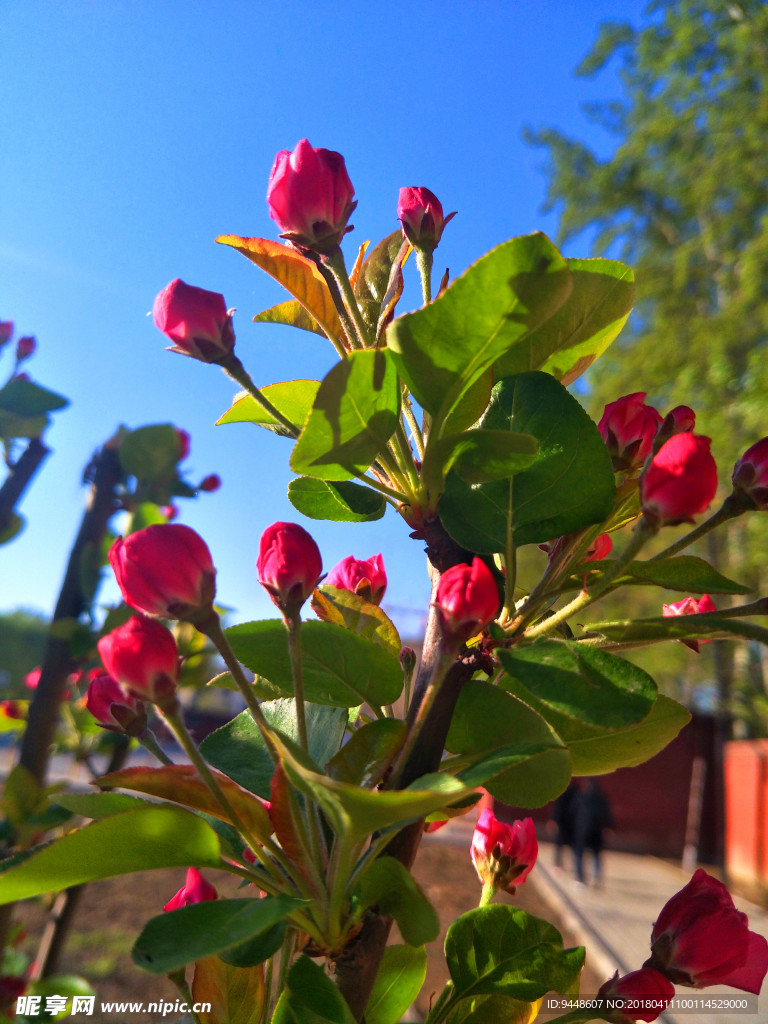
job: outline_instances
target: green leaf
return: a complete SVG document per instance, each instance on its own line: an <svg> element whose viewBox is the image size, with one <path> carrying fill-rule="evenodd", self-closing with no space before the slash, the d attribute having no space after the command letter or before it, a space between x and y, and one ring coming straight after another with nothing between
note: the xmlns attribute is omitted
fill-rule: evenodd
<svg viewBox="0 0 768 1024"><path fill-rule="evenodd" d="M145 426L131 431L124 437L119 450L120 463L124 472L140 480L152 482L167 482L176 476L181 454L181 444L177 428L171 424Z"/></svg>
<svg viewBox="0 0 768 1024"><path fill-rule="evenodd" d="M357 594L342 588L327 585L314 590L311 603L312 608L320 619L340 625L352 632L362 636L383 648L399 659L402 643L396 628L381 608Z"/></svg>
<svg viewBox="0 0 768 1024"><path fill-rule="evenodd" d="M438 495L443 491L445 475L453 468L466 483L472 484L508 478L530 466L535 460L538 453L538 441L529 435L513 433L509 431L475 429L459 434L451 434L427 446L423 465L422 476L433 495Z"/></svg>
<svg viewBox="0 0 768 1024"><path fill-rule="evenodd" d="M285 987L272 1018L272 1024L355 1024L355 1020L344 998L320 965L316 964L303 954L293 965L289 971Z"/></svg>
<svg viewBox="0 0 768 1024"><path fill-rule="evenodd" d="M327 764L327 773L333 779L372 789L380 782L385 772L404 743L408 728L405 722L395 719L379 719L368 723L356 731Z"/></svg>
<svg viewBox="0 0 768 1024"><path fill-rule="evenodd" d="M276 741L285 771L293 785L320 805L335 833L349 840L369 835L382 829L420 819L440 807L468 797L474 790L446 773L436 773L421 777L405 790L370 790L333 779L321 773L297 745L278 736Z"/></svg>
<svg viewBox="0 0 768 1024"><path fill-rule="evenodd" d="M290 466L296 473L325 480L346 480L363 474L384 448L397 427L400 408L400 385L392 357L387 350L352 351L349 357L336 363L322 381L311 412L291 455Z"/></svg>
<svg viewBox="0 0 768 1024"><path fill-rule="evenodd" d="M263 394L287 419L296 424L303 425L308 417L320 386L320 382L312 380L295 380L269 385L261 389ZM247 422L261 426L283 436L292 436L283 425L276 420L247 392L243 391L236 395L231 407L216 421L216 425Z"/></svg>
<svg viewBox="0 0 768 1024"><path fill-rule="evenodd" d="M572 740L569 744L573 757L575 775L597 775L609 773L619 768L630 767L646 762L667 746L690 720L690 713L682 705L660 693L646 718L638 724L606 734L578 740Z"/></svg>
<svg viewBox="0 0 768 1024"><path fill-rule="evenodd" d="M273 306L254 316L253 323L277 323L295 327L325 337L325 333L318 323L304 307L296 299L291 299Z"/></svg>
<svg viewBox="0 0 768 1024"><path fill-rule="evenodd" d="M132 950L133 961L138 966L155 975L166 974L196 960L231 949L267 931L298 908L306 904L305 900L283 895L252 899L219 899L193 904L155 917L146 924Z"/></svg>
<svg viewBox="0 0 768 1024"><path fill-rule="evenodd" d="M344 522L369 522L382 518L386 509L386 502L383 495L366 486L347 481L330 482L309 477L300 477L291 481L288 488L288 497L292 505L301 513L311 519Z"/></svg>
<svg viewBox="0 0 768 1024"><path fill-rule="evenodd" d="M510 479L469 486L454 473L448 477L446 492L440 502L440 515L447 530L459 544L477 553L505 552L510 531L516 545L544 542L602 521L610 514L615 494L614 475L607 449L596 427L577 401L553 377L536 371L508 378L494 386L491 402L480 422L481 428L533 435L539 443L539 453L532 465Z"/></svg>
<svg viewBox="0 0 768 1024"><path fill-rule="evenodd" d="M70 833L50 845L40 849L22 863L0 876L0 903L4 904L108 877L162 867L218 867L220 862L219 841L210 826L195 815L182 809L163 806L152 806L114 815Z"/></svg>
<svg viewBox="0 0 768 1024"><path fill-rule="evenodd" d="M365 1024L397 1024L416 999L425 981L427 963L425 949L399 944L386 947L364 1015Z"/></svg>
<svg viewBox="0 0 768 1024"><path fill-rule="evenodd" d="M449 415L461 397L493 363L519 344L528 332L550 316L563 303L571 287L567 263L545 235L537 233L513 239L499 246L476 262L435 301L422 309L398 318L388 330L387 339L402 377L417 400L435 419L435 429Z"/></svg>
<svg viewBox="0 0 768 1024"><path fill-rule="evenodd" d="M622 582L625 574L629 577L629 581L649 582L668 589L701 594L706 593L745 594L750 592L751 588L730 580L703 559L695 556L686 555L669 558L649 561L632 561L619 578ZM604 564L607 569L611 563L608 559Z"/></svg>
<svg viewBox="0 0 768 1024"><path fill-rule="evenodd" d="M446 743L447 750L460 755L484 755L473 763L474 769L463 770L459 776L469 785L484 785L496 798L514 806L531 807L540 806L552 800L566 788L571 772L571 760L567 748L544 718L518 698L486 682L468 681L463 687L455 709Z"/></svg>
<svg viewBox="0 0 768 1024"><path fill-rule="evenodd" d="M0 545L8 543L21 533L26 524L26 519L13 510L8 517L6 524L0 531ZM9 437L10 435L4 434L0 424L0 437Z"/></svg>
<svg viewBox="0 0 768 1024"><path fill-rule="evenodd" d="M666 640L697 639L732 635L742 637L768 645L768 629L739 619L714 612L672 617L658 617L645 619L590 623L590 633L600 634L616 642L627 643L649 640Z"/></svg>
<svg viewBox="0 0 768 1024"><path fill-rule="evenodd" d="M14 376L0 390L0 410L19 417L30 418L39 417L46 413L60 409L70 405L69 400L20 376Z"/></svg>
<svg viewBox="0 0 768 1024"><path fill-rule="evenodd" d="M272 758L250 713L246 710L222 727L209 735L199 746L208 762L247 789L266 799L270 799L270 782L275 769ZM310 758L322 766L339 750L346 726L347 718L346 710L306 703L305 708ZM271 726L291 738L299 739L294 699L280 699L261 703L261 710Z"/></svg>
<svg viewBox="0 0 768 1024"><path fill-rule="evenodd" d="M219 953L219 957L225 962L233 966L247 968L264 962L280 948L285 934L286 922L281 921L238 946Z"/></svg>
<svg viewBox="0 0 768 1024"><path fill-rule="evenodd" d="M403 938L411 946L421 946L436 939L440 931L439 916L420 887L410 874L405 866L393 857L383 856L374 860L365 870L360 878L357 890L362 910L376 906L381 914L393 917L397 923Z"/></svg>
<svg viewBox="0 0 768 1024"><path fill-rule="evenodd" d="M150 802L127 794L111 793L57 793L54 802L72 813L95 820L99 820L120 813L142 807L153 806Z"/></svg>
<svg viewBox="0 0 768 1024"><path fill-rule="evenodd" d="M40 437L50 422L50 417L43 415L32 417L27 417L9 413L0 408L0 438L7 440L18 438L35 439Z"/></svg>
<svg viewBox="0 0 768 1024"><path fill-rule="evenodd" d="M472 910L460 917L448 930L445 945L447 963L454 986L453 1000L484 994L503 995L526 1001L536 1000L550 990L565 991L581 971L584 960L584 948L564 949L561 935L552 925L509 905L498 904Z"/></svg>
<svg viewBox="0 0 768 1024"><path fill-rule="evenodd" d="M540 1001L528 1002L501 995L480 995L461 1000L445 1019L445 1024L531 1024L536 1018Z"/></svg>
<svg viewBox="0 0 768 1024"><path fill-rule="evenodd" d="M368 254L362 265L354 290L362 316L367 325L373 329L377 327L390 276L392 267L403 244L403 229L398 229L378 243Z"/></svg>
<svg viewBox="0 0 768 1024"><path fill-rule="evenodd" d="M572 291L553 315L528 334L522 343L498 361L494 368L497 379L528 370L542 369L568 385L585 371L612 342L625 324L634 300L634 275L629 267L616 261L601 259L566 259L572 282Z"/></svg>
<svg viewBox="0 0 768 1024"><path fill-rule="evenodd" d="M541 714L565 742L622 728L642 721L649 713L657 694L654 680L641 668L606 651L569 641L542 640L514 651L500 650L496 652L506 673L498 683L502 688L515 694Z"/></svg>
<svg viewBox="0 0 768 1024"><path fill-rule="evenodd" d="M342 707L352 707L365 702L381 705L390 704L399 696L404 683L398 659L376 644L331 623L308 621L301 625L301 648L306 700L314 703ZM293 691L292 674L284 624L278 620L266 620L237 625L226 630L227 637L238 659L255 673L266 678L284 693L290 695Z"/></svg>

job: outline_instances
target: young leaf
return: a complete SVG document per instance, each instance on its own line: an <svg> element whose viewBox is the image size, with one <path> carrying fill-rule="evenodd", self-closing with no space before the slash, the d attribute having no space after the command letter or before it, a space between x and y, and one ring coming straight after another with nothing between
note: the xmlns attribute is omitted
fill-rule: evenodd
<svg viewBox="0 0 768 1024"><path fill-rule="evenodd" d="M200 748L207 761L248 790L266 799L270 799L270 784L275 768L272 758L250 713L246 710L219 729L212 733L201 743ZM339 749L346 728L347 714L345 709L306 704L305 708L310 757L323 766ZM261 709L271 727L294 739L299 739L294 699L280 699L261 703Z"/></svg>
<svg viewBox="0 0 768 1024"><path fill-rule="evenodd" d="M377 644L398 658L402 645L397 629L381 608L357 594L345 589L327 585L316 589L311 600L312 608L321 620L332 622Z"/></svg>
<svg viewBox="0 0 768 1024"><path fill-rule="evenodd" d="M271 384L262 389L262 394L288 419L295 424L302 424L306 421L321 383L313 380L295 380ZM276 420L247 392L240 392L235 398L231 407L216 421L216 425L247 422L262 426L284 436L291 436L285 427Z"/></svg>
<svg viewBox="0 0 768 1024"><path fill-rule="evenodd" d="M142 427L131 431L125 436L119 450L119 458L123 471L142 480L164 482L172 480L176 475L181 452L178 431L172 424L161 424Z"/></svg>
<svg viewBox="0 0 768 1024"><path fill-rule="evenodd" d="M439 916L420 887L402 864L393 857L384 856L376 859L369 865L360 877L357 892L362 910L376 905L381 913L394 918L405 941L411 946L421 946L435 939L440 931Z"/></svg>
<svg viewBox="0 0 768 1024"><path fill-rule="evenodd" d="M272 1017L272 1024L355 1024L355 1020L344 998L322 968L303 954L292 966L288 974L285 988Z"/></svg>
<svg viewBox="0 0 768 1024"><path fill-rule="evenodd" d="M376 644L341 627L329 623L309 621L301 625L301 646L306 700L310 702L340 707L352 707L365 702L381 705L390 704L399 697L403 684L402 672L397 658ZM237 625L226 630L227 637L238 659L255 673L266 678L288 696L293 692L292 674L284 627L279 620L266 620Z"/></svg>
<svg viewBox="0 0 768 1024"><path fill-rule="evenodd" d="M326 337L325 333L317 322L296 299L291 299L273 306L253 316L253 323L276 323L294 327Z"/></svg>
<svg viewBox="0 0 768 1024"><path fill-rule="evenodd" d="M357 351L334 365L321 383L312 410L292 453L290 463L293 472L325 480L346 480L363 474L386 445L396 428L400 410L400 387L394 363L387 349Z"/></svg>
<svg viewBox="0 0 768 1024"><path fill-rule="evenodd" d="M566 259L572 282L572 291L553 315L528 334L522 343L497 362L494 368L497 379L520 372L541 369L568 385L585 371L608 347L624 326L634 301L634 275L629 267L616 261L601 259Z"/></svg>
<svg viewBox="0 0 768 1024"><path fill-rule="evenodd" d="M426 976L426 953L423 947L418 948L400 944L386 947L364 1015L366 1024L397 1024L416 999L424 983Z"/></svg>
<svg viewBox="0 0 768 1024"><path fill-rule="evenodd" d="M135 964L152 974L166 974L194 961L231 949L266 931L285 918L293 911L306 904L305 900L282 895L260 898L211 900L193 904L154 917L145 926L133 947L132 956Z"/></svg>
<svg viewBox="0 0 768 1024"><path fill-rule="evenodd" d="M571 286L567 263L544 234L536 233L511 240L497 247L474 264L435 301L422 309L398 318L388 330L387 339L403 379L420 405L435 417L435 425L439 425L451 412L461 397L493 363L520 343L527 333L554 313L566 298Z"/></svg>
<svg viewBox="0 0 768 1024"><path fill-rule="evenodd" d="M403 231L399 229L378 243L370 252L363 262L354 289L363 318L368 326L375 330L377 325L386 293L392 266L403 244Z"/></svg>
<svg viewBox="0 0 768 1024"><path fill-rule="evenodd" d="M268 239L240 237L233 235L222 235L215 240L219 243L229 245L236 249L284 286L320 325L328 336L340 338L341 330L337 312L324 278L314 264L286 245Z"/></svg>
<svg viewBox="0 0 768 1024"><path fill-rule="evenodd" d="M328 763L327 768L328 775L333 779L372 789L380 782L385 772L404 743L407 732L407 723L396 719L380 719L368 723L356 731Z"/></svg>
<svg viewBox="0 0 768 1024"><path fill-rule="evenodd" d="M504 379L494 387L491 402L479 424L484 429L530 434L539 442L539 452L534 462L509 480L499 480L470 487L454 473L448 477L446 491L440 503L440 515L447 530L458 543L476 553L505 552L510 532L516 545L543 542L603 521L610 514L615 494L614 475L607 449L596 427L579 403L553 378L546 373L531 372Z"/></svg>
<svg viewBox="0 0 768 1024"><path fill-rule="evenodd" d="M446 959L454 988L453 1001L477 995L504 995L524 1001L534 1001L552 989L561 992L567 990L582 969L585 954L583 948L564 949L561 935L553 926L510 905L497 904L470 911L457 919L448 931L445 944Z"/></svg>
<svg viewBox="0 0 768 1024"><path fill-rule="evenodd" d="M386 509L386 502L384 496L368 487L349 481L330 482L309 477L301 477L291 481L288 488L288 497L292 505L301 513L311 519L344 522L364 522L375 521L383 517Z"/></svg>
<svg viewBox="0 0 768 1024"><path fill-rule="evenodd" d="M265 1000L265 989L264 972L261 965L246 969L235 967L223 962L219 957L212 956L196 961L191 986L191 994L195 1003L210 1005L210 1010L196 1012L200 1024L260 1024Z"/></svg>
<svg viewBox="0 0 768 1024"><path fill-rule="evenodd" d="M219 840L209 825L196 815L182 809L165 806L151 806L114 815L75 831L33 853L21 863L0 875L0 904L35 896L103 878L161 867L220 867Z"/></svg>

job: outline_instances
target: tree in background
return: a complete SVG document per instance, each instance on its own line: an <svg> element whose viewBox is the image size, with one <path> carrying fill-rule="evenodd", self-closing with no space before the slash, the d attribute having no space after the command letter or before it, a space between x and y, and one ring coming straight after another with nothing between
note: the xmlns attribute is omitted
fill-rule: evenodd
<svg viewBox="0 0 768 1024"><path fill-rule="evenodd" d="M612 60L619 61L623 95L619 100L589 105L587 112L617 144L606 159L555 129L528 130L528 142L548 149L546 209L560 211L559 242L589 231L594 255L610 252L635 265L638 303L626 329L602 361L600 374L589 381L595 411L624 393L647 390L650 401L666 411L688 395L696 396L697 427L736 460L741 437L765 432L768 385L768 167L764 153L768 129L768 7L760 0L655 0L647 5L641 29L621 21L604 22L594 45L575 73L593 77ZM726 553L712 550L723 545L725 530L711 537L709 553L757 588L764 583L751 553L765 544L765 525L750 516L729 528ZM759 660L738 671L737 713L751 731L768 731L765 684ZM711 645L721 702L730 706L734 671L724 644ZM713 671L702 658L700 675Z"/></svg>

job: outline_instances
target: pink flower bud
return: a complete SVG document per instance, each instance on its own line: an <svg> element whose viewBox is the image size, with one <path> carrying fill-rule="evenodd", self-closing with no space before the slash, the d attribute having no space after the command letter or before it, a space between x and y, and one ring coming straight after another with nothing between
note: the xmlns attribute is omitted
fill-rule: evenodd
<svg viewBox="0 0 768 1024"><path fill-rule="evenodd" d="M331 570L323 583L358 594L366 600L379 605L386 591L387 579L381 553L366 560L357 560L351 555L346 557Z"/></svg>
<svg viewBox="0 0 768 1024"><path fill-rule="evenodd" d="M662 605L663 617L683 616L716 611L717 610L709 595L705 594L698 600L690 595L681 601ZM711 642L706 638L699 640L686 640L680 641L693 650L698 652L701 643Z"/></svg>
<svg viewBox="0 0 768 1024"><path fill-rule="evenodd" d="M644 514L662 524L674 525L684 522L692 522L695 515L706 511L717 491L717 468L710 451L711 439L688 433L680 433L670 438L655 455L640 481L641 501Z"/></svg>
<svg viewBox="0 0 768 1024"><path fill-rule="evenodd" d="M669 980L657 971L650 968L643 968L621 977L616 971L613 977L603 984L598 991L598 999L619 1001L626 1000L628 1004L628 1013L616 1008L609 1012L606 1018L616 1024L632 1024L636 1021L651 1022L658 1018L675 995L675 989Z"/></svg>
<svg viewBox="0 0 768 1024"><path fill-rule="evenodd" d="M189 433L185 430L178 428L177 427L176 432L179 444L179 454L178 461L180 462L189 457L191 445L191 438Z"/></svg>
<svg viewBox="0 0 768 1024"><path fill-rule="evenodd" d="M235 342L234 328L223 295L187 284L176 278L156 296L153 308L153 316L156 326L175 343L169 350L190 356L206 363L221 363L231 355Z"/></svg>
<svg viewBox="0 0 768 1024"><path fill-rule="evenodd" d="M190 867L187 872L185 884L163 908L164 912L169 912L193 904L218 899L218 894L214 886L205 880L201 873L196 868Z"/></svg>
<svg viewBox="0 0 768 1024"><path fill-rule="evenodd" d="M651 956L644 966L658 970L674 983L699 988L715 985L726 985L757 994L768 971L768 943L762 935L749 930L747 915L737 910L726 886L702 869L698 869L688 884L666 903L653 927L651 938Z"/></svg>
<svg viewBox="0 0 768 1024"><path fill-rule="evenodd" d="M652 450L654 437L662 421L662 417L653 407L644 404L645 393L633 393L606 405L603 415L598 425L598 429L609 450L615 471L630 472L641 468Z"/></svg>
<svg viewBox="0 0 768 1024"><path fill-rule="evenodd" d="M443 819L424 823L424 833L430 834L438 831L448 824L448 819Z"/></svg>
<svg viewBox="0 0 768 1024"><path fill-rule="evenodd" d="M13 334L14 328L14 321L0 321L0 348L4 347L10 340Z"/></svg>
<svg viewBox="0 0 768 1024"><path fill-rule="evenodd" d="M160 511L165 518L167 522L170 522L177 518L179 513L177 507L171 504L160 507Z"/></svg>
<svg viewBox="0 0 768 1024"><path fill-rule="evenodd" d="M185 525L165 523L150 526L115 541L109 553L109 559L125 602L140 611L153 616L193 620L210 611L215 591L215 571L207 545L195 531Z"/></svg>
<svg viewBox="0 0 768 1024"><path fill-rule="evenodd" d="M346 170L344 159L339 153L324 149L314 149L305 138L299 142L292 153L286 150L278 153L270 174L267 196L270 215L280 228L280 235L296 246L325 254L332 252L338 247L345 233L353 228L347 226L349 218L357 204L353 201L354 190Z"/></svg>
<svg viewBox="0 0 768 1024"><path fill-rule="evenodd" d="M111 676L96 669L92 671L85 701L86 708L102 727L109 730L133 736L143 735L147 725L147 712L143 702L128 692Z"/></svg>
<svg viewBox="0 0 768 1024"><path fill-rule="evenodd" d="M415 670L417 659L415 651L410 646L403 646L400 651L399 658L401 669L406 677L410 678Z"/></svg>
<svg viewBox="0 0 768 1024"><path fill-rule="evenodd" d="M268 527L262 535L257 563L260 584L265 587L274 603L288 616L296 614L318 584L322 569L322 560L319 549L310 534L299 525L291 523L277 522Z"/></svg>
<svg viewBox="0 0 768 1024"><path fill-rule="evenodd" d="M221 477L217 474L209 474L202 480L198 486L198 491L212 493L221 488Z"/></svg>
<svg viewBox="0 0 768 1024"><path fill-rule="evenodd" d="M496 615L499 605L499 594L496 582L490 570L480 558L474 557L472 565L460 564L452 567L443 574L438 585L436 596L436 607L446 634L455 641L463 642L481 631Z"/></svg>
<svg viewBox="0 0 768 1024"><path fill-rule="evenodd" d="M158 622L145 616L134 615L124 624L100 639L97 645L101 659L109 675L137 698L164 706L174 707L179 670L179 657L176 642L171 632Z"/></svg>
<svg viewBox="0 0 768 1024"><path fill-rule="evenodd" d="M613 541L608 533L599 535L588 549L584 558L584 562L600 561L608 557L613 548Z"/></svg>
<svg viewBox="0 0 768 1024"><path fill-rule="evenodd" d="M35 690L38 685L42 670L41 666L38 666L25 675L24 680L25 685L28 689Z"/></svg>
<svg viewBox="0 0 768 1024"><path fill-rule="evenodd" d="M444 218L442 204L431 191L424 187L402 187L399 193L397 213L402 225L404 235L415 248L431 253L437 246L440 240L445 226L455 215L454 211Z"/></svg>
<svg viewBox="0 0 768 1024"><path fill-rule="evenodd" d="M736 494L749 509L768 510L768 436L757 442L746 451L735 464L732 477L732 481Z"/></svg>
<svg viewBox="0 0 768 1024"><path fill-rule="evenodd" d="M692 432L694 430L696 418L694 410L684 405L680 405L671 410L667 417L671 419L674 428L672 433Z"/></svg>
<svg viewBox="0 0 768 1024"><path fill-rule="evenodd" d="M534 866L538 855L538 845L533 820L529 818L515 821L510 825L499 821L489 808L481 812L474 832L470 852L475 868L482 883L489 883L510 893L514 893L516 886L523 883Z"/></svg>
<svg viewBox="0 0 768 1024"><path fill-rule="evenodd" d="M33 355L36 349L36 339L31 336L24 336L17 341L16 352L16 362L18 363L28 358Z"/></svg>

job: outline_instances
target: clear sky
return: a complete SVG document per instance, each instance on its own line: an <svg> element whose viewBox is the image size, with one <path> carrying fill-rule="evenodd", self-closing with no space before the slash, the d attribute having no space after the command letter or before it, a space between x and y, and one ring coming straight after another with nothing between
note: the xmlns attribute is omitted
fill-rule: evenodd
<svg viewBox="0 0 768 1024"><path fill-rule="evenodd" d="M252 324L251 316L286 296L274 282L234 251L213 242L222 233L277 237L264 197L275 152L292 148L300 138L344 154L359 204L344 248L350 264L362 240L376 241L397 227L396 206L400 185L427 185L456 216L435 255L436 275L449 266L453 278L495 244L534 229L555 233L556 221L538 212L544 197L543 152L526 148L519 134L523 125L560 127L604 150L608 142L581 112L581 103L618 94L613 68L592 82L572 75L605 18L641 19L644 3L626 0L291 0L5 0L0 6L3 76L0 106L3 165L0 174L0 316L38 339L38 355L27 365L31 378L71 398L45 437L53 451L20 508L29 523L21 537L0 549L0 611L20 606L51 612L86 494L79 480L91 453L121 425L173 422L193 435L187 475L193 484L215 470L225 482L219 493L180 503L182 520L205 536L219 571L219 602L236 609L232 622L271 616L273 608L257 583L254 565L260 532L274 520L301 521L319 542L327 570L349 552L363 558L382 550L391 581L387 599L391 613L408 630L429 599L423 554L392 510L379 523L350 525L304 521L287 501L289 442L250 425L213 426L237 390L218 369L164 351L165 340L147 316L156 293L174 277L222 293L236 309L237 352L259 385L300 377L323 377L336 355L322 338L280 326ZM400 311L419 304L413 279ZM0 364L0 380L12 371L8 353ZM584 246L568 248L566 255L586 255Z"/></svg>

